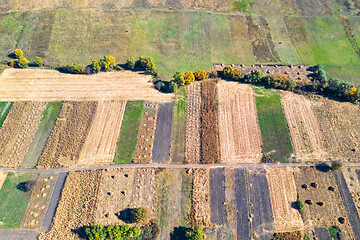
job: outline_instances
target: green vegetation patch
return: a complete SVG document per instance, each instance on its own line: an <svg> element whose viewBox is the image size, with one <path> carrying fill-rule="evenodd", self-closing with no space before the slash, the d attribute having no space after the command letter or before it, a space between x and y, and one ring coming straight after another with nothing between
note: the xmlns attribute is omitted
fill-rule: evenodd
<svg viewBox="0 0 360 240"><path fill-rule="evenodd" d="M7 116L13 104L13 102L0 102L0 127L1 127Z"/></svg>
<svg viewBox="0 0 360 240"><path fill-rule="evenodd" d="M172 136L173 142L171 152L172 157L171 158L173 163L180 163L180 164L185 162L185 150L186 130L185 132L186 126L187 104L187 89L184 87L180 87L175 95L175 100L173 120Z"/></svg>
<svg viewBox="0 0 360 240"><path fill-rule="evenodd" d="M115 158L114 160L115 164L129 163L133 160L133 156L136 149L137 139L140 121L141 118L144 111L144 101L131 101L127 102L122 124L119 138L116 151Z"/></svg>
<svg viewBox="0 0 360 240"><path fill-rule="evenodd" d="M18 189L17 188L18 184L30 180L36 180L38 176L38 173L8 173L7 177L0 191L0 228L19 228L29 200L30 199L31 191L27 192L24 192Z"/></svg>
<svg viewBox="0 0 360 240"><path fill-rule="evenodd" d="M292 144L289 130L282 106L280 94L274 90L269 90L262 88L254 88L256 95L255 99L258 119L259 124L261 133L263 150L264 154L270 157L276 161L283 162L289 162L292 153L294 152Z"/></svg>
<svg viewBox="0 0 360 240"><path fill-rule="evenodd" d="M60 112L62 106L62 102L49 102L46 108L43 113L43 115L37 130L28 151L25 156L23 161L21 165L22 168L34 168L38 161L47 142L47 140L50 135L57 118L57 117Z"/></svg>

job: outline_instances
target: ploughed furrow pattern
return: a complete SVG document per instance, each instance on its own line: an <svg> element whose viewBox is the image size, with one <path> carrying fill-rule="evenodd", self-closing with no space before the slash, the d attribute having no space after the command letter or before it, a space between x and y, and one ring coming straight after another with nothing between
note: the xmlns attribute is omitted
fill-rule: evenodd
<svg viewBox="0 0 360 240"><path fill-rule="evenodd" d="M355 237L356 236L360 236L360 220L358 212L355 205L348 187L345 180L343 173L340 171L334 171L334 176L339 189L339 192L343 201L347 215L348 218L353 232Z"/></svg>
<svg viewBox="0 0 360 240"><path fill-rule="evenodd" d="M219 130L220 140L221 162L225 163L259 163L261 159L261 144L259 127L257 121L256 109L254 99L254 94L251 86L232 82L221 81L218 85L219 109Z"/></svg>
<svg viewBox="0 0 360 240"><path fill-rule="evenodd" d="M271 203L270 198L270 194L268 186L268 182L266 176L266 170L262 169L257 169L250 172L248 177L249 181L250 189L251 213L253 217L252 220L252 227L253 233L256 239L267 240L272 239L275 230L274 226L274 222Z"/></svg>
<svg viewBox="0 0 360 240"><path fill-rule="evenodd" d="M55 125L42 155L36 168L54 168L76 166L78 162L79 155L88 133L91 126L92 120L97 106L97 102L65 102L57 119Z"/></svg>
<svg viewBox="0 0 360 240"><path fill-rule="evenodd" d="M32 140L35 134L42 115L43 110L45 109L46 103L42 102L15 102L12 106L10 111L5 120L0 130L0 165L6 167L19 167L27 152L30 146Z"/></svg>
<svg viewBox="0 0 360 240"><path fill-rule="evenodd" d="M202 126L201 137L201 163L207 164L219 162L219 145L218 132L217 115L216 92L216 86L217 82L212 80L204 80L200 83L202 84L201 95L202 99L201 102L201 122Z"/></svg>
<svg viewBox="0 0 360 240"><path fill-rule="evenodd" d="M159 110L157 116L156 127L152 154L152 158L153 162L162 163L169 162L170 155L171 139L171 133L173 114L173 106L174 106L173 102L168 102L164 103L159 103Z"/></svg>
<svg viewBox="0 0 360 240"><path fill-rule="evenodd" d="M201 82L195 82L188 87L188 100L186 124L186 151L185 156L186 162L191 163L200 163L201 128Z"/></svg>
<svg viewBox="0 0 360 240"><path fill-rule="evenodd" d="M282 102L285 114L289 127L290 132L295 150L296 155L297 159L305 161L311 159L320 159L324 154L323 149L323 145L318 121L312 109L311 102L303 96L288 92L282 92Z"/></svg>
<svg viewBox="0 0 360 240"><path fill-rule="evenodd" d="M98 103L92 123L88 134L79 156L79 165L88 165L111 164L113 161L115 153L117 140L120 132L123 116L125 110L126 102L122 101L102 101Z"/></svg>
<svg viewBox="0 0 360 240"><path fill-rule="evenodd" d="M249 208L249 196L247 179L247 175L245 171L245 169L235 169L235 188L236 202L237 224L237 239L240 240L246 240L250 239L250 223L249 219L250 215Z"/></svg>
<svg viewBox="0 0 360 240"><path fill-rule="evenodd" d="M223 168L217 168L215 169L211 169L210 172L209 187L210 185L210 199L211 217L211 221L213 224L222 225L226 223L227 216L226 211L226 205L224 204L226 200L225 195L225 177L224 173L225 169Z"/></svg>

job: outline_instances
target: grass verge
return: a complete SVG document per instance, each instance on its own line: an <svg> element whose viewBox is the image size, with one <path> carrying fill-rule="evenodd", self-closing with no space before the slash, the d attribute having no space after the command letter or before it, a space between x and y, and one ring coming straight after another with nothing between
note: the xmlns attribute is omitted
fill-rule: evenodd
<svg viewBox="0 0 360 240"><path fill-rule="evenodd" d="M262 88L254 88L256 95L255 99L258 119L259 124L261 133L263 150L264 153L269 156L276 161L283 162L289 162L291 155L294 152L292 144L289 130L282 106L280 94L274 90L269 90Z"/></svg>
<svg viewBox="0 0 360 240"><path fill-rule="evenodd" d="M187 104L187 89L184 87L179 88L175 95L175 102L173 120L172 136L173 142L171 152L171 158L172 162L176 163L180 163L180 164L185 162L185 141L186 136L185 132L186 126Z"/></svg>
<svg viewBox="0 0 360 240"><path fill-rule="evenodd" d="M22 168L34 168L36 165L40 157L50 135L57 118L62 106L62 102L49 102L46 108L43 113L43 115L37 130L28 151L25 156L23 161L21 165Z"/></svg>
<svg viewBox="0 0 360 240"><path fill-rule="evenodd" d="M141 117L144 111L144 101L130 101L127 102L120 133L119 139L117 143L115 158L114 160L115 164L129 163L133 160L133 156L136 149L137 138L138 134L139 126Z"/></svg>
<svg viewBox="0 0 360 240"><path fill-rule="evenodd" d="M17 189L17 185L22 182L30 180L34 180L38 177L38 173L9 173L0 191L0 228L8 228L12 229L15 228L19 228L29 200L30 199L31 191L27 192L22 191Z"/></svg>
<svg viewBox="0 0 360 240"><path fill-rule="evenodd" d="M7 116L13 104L13 102L0 102L0 127L1 127Z"/></svg>

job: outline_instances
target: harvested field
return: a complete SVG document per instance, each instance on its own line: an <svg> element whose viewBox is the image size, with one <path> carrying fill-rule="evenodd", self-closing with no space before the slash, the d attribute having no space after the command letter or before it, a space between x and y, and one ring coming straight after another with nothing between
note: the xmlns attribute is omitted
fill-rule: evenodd
<svg viewBox="0 0 360 240"><path fill-rule="evenodd" d="M133 163L150 163L152 160L152 151L154 142L154 138L156 126L157 113L158 109L158 104L154 103L146 102L144 109L144 113L140 121L137 139L137 143Z"/></svg>
<svg viewBox="0 0 360 240"><path fill-rule="evenodd" d="M226 203L225 190L225 169L223 168L218 168L214 169L210 169L209 178L209 192L210 200L211 218L211 222L214 224L218 225L222 225L226 223L227 217L226 207L224 203Z"/></svg>
<svg viewBox="0 0 360 240"><path fill-rule="evenodd" d="M256 239L266 240L271 239L275 231L274 224L274 220L272 208L273 208L270 198L270 194L268 186L268 182L266 176L266 170L262 169L257 169L249 172L248 178L249 184L250 200L251 204L252 226L253 234Z"/></svg>
<svg viewBox="0 0 360 240"><path fill-rule="evenodd" d="M332 172L327 172L321 168L316 169L315 167L303 167L299 168L294 168L294 173L296 186L299 196L299 200L305 201L307 200L311 200L311 204L306 204L303 212L304 228L324 227L328 228L332 226L339 226L346 240L347 239L354 239L354 235L350 225L348 216L347 216L343 201ZM341 216L346 219L345 224L340 224L338 220ZM329 190L329 187L334 187L333 191Z"/></svg>
<svg viewBox="0 0 360 240"><path fill-rule="evenodd" d="M12 107L0 130L0 165L13 168L19 167L27 151L36 132L38 125L40 121L43 110L45 109L46 103L39 102L35 103L29 102L15 102Z"/></svg>
<svg viewBox="0 0 360 240"><path fill-rule="evenodd" d="M120 133L126 102L122 101L102 101L97 103L97 107L94 116L90 129L85 140L84 144L81 149L78 161L78 165L89 165L112 164L114 157L116 148L116 144Z"/></svg>
<svg viewBox="0 0 360 240"><path fill-rule="evenodd" d="M292 168L272 168L267 171L267 175L269 187L271 204L274 220L275 232L290 232L304 229L303 228L303 222L300 214L298 210L292 207L293 202L297 202L297 193L294 175Z"/></svg>
<svg viewBox="0 0 360 240"><path fill-rule="evenodd" d="M201 83L201 163L206 164L215 163L219 163L219 148L218 125L218 119L216 93L216 88L217 82L213 80L203 80Z"/></svg>
<svg viewBox="0 0 360 240"><path fill-rule="evenodd" d="M187 163L200 163L201 139L201 97L201 82L195 82L188 87L188 100L186 124L186 147L185 158Z"/></svg>
<svg viewBox="0 0 360 240"><path fill-rule="evenodd" d="M314 104L313 109L320 125L320 129L323 135L324 146L327 151L330 158L332 159L353 162L357 161L360 157L360 145L359 141L360 137L360 110L358 106L347 102L339 102L327 99L328 98L320 98L320 100Z"/></svg>
<svg viewBox="0 0 360 240"><path fill-rule="evenodd" d="M102 171L102 177L100 181L98 196L95 213L94 214L95 224L108 225L113 225L126 224L126 219L123 218L124 210L131 208L142 207L147 208L149 219L153 219L154 215L155 180L155 169L151 168L127 169L117 168L115 169L106 169Z"/></svg>
<svg viewBox="0 0 360 240"><path fill-rule="evenodd" d="M193 187L192 204L192 208L191 219L192 223L197 225L201 225L205 227L209 227L212 226L211 221L210 199L209 192L209 169L193 169Z"/></svg>
<svg viewBox="0 0 360 240"><path fill-rule="evenodd" d="M37 180L36 184L33 189L31 193L30 199L25 213L21 224L21 228L33 229L37 229L41 227L46 213L47 209L54 187L56 180L56 175L50 174L41 174Z"/></svg>
<svg viewBox="0 0 360 240"><path fill-rule="evenodd" d="M260 134L259 127L257 122L256 109L254 99L254 95L252 87L248 85L230 82L221 81L218 85L219 109L219 132L220 138L221 160L222 163L259 163L262 157Z"/></svg>
<svg viewBox="0 0 360 240"><path fill-rule="evenodd" d="M61 111L56 121L55 125L49 138L48 139L47 144L37 165L37 168L54 168L76 166L78 163L78 158L92 123L97 104L96 102L65 102L62 106Z"/></svg>
<svg viewBox="0 0 360 240"><path fill-rule="evenodd" d="M282 92L281 97L282 103L289 128L292 139L293 144L297 159L301 161L316 160L323 158L325 154L323 150L323 144L319 125L318 120L315 115L312 108L312 102L306 98L306 97L289 92Z"/></svg>
<svg viewBox="0 0 360 240"><path fill-rule="evenodd" d="M0 171L0 191L6 178L8 173L4 171Z"/></svg>
<svg viewBox="0 0 360 240"><path fill-rule="evenodd" d="M77 232L81 227L91 225L95 223L94 213L99 187L100 180L102 176L102 170L96 170L94 171L90 171L70 172L66 180L62 193L60 201L57 208L55 217L50 231L41 234L39 239L79 239Z"/></svg>
<svg viewBox="0 0 360 240"><path fill-rule="evenodd" d="M174 106L173 102L169 102L165 103L159 103L159 110L157 114L156 124L156 128L154 138L154 142L152 152L152 158L153 162L158 163L164 163L169 162L170 158L171 136L172 129L173 111L173 106Z"/></svg>
<svg viewBox="0 0 360 240"><path fill-rule="evenodd" d="M150 75L141 74L134 72L123 71L119 72L111 72L89 75L64 74L53 70L25 69L27 70L6 69L0 76L0 100L13 101L62 101L75 101L114 100L138 100L161 101L168 101L173 98L173 94L164 94L155 89Z"/></svg>
<svg viewBox="0 0 360 240"><path fill-rule="evenodd" d="M235 193L236 201L237 231L237 239L250 239L251 234L250 229L251 222L250 215L250 207L249 198L250 200L249 194L248 187L249 189L247 175L244 169L234 169L235 177Z"/></svg>

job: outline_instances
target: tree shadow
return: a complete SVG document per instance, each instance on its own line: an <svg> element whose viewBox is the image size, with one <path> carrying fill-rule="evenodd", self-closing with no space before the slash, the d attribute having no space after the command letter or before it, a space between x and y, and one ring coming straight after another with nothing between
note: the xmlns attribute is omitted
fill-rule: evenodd
<svg viewBox="0 0 360 240"><path fill-rule="evenodd" d="M79 235L77 236L81 239L88 239L87 236L85 229L90 226L84 226L79 228L73 229L70 231L72 232L77 235Z"/></svg>
<svg viewBox="0 0 360 240"><path fill-rule="evenodd" d="M179 226L181 227L175 227L173 231L170 235L170 240L181 240L186 239L186 234L185 236L187 229L188 231L188 228L183 226Z"/></svg>
<svg viewBox="0 0 360 240"><path fill-rule="evenodd" d="M294 209L298 210L297 203L298 202L294 201L292 202L291 203L291 208Z"/></svg>
<svg viewBox="0 0 360 240"><path fill-rule="evenodd" d="M28 192L32 190L34 187L36 183L36 181L32 180L28 180L30 181L20 182L16 187L17 189L24 192Z"/></svg>
<svg viewBox="0 0 360 240"><path fill-rule="evenodd" d="M315 165L317 166L315 167L316 169L317 170L321 172L328 172L332 169L331 168L327 163L320 163Z"/></svg>
<svg viewBox="0 0 360 240"><path fill-rule="evenodd" d="M116 214L117 217L121 220L126 223L133 223L132 218L132 211L135 209L131 208L127 208L127 209L121 211L117 213Z"/></svg>

